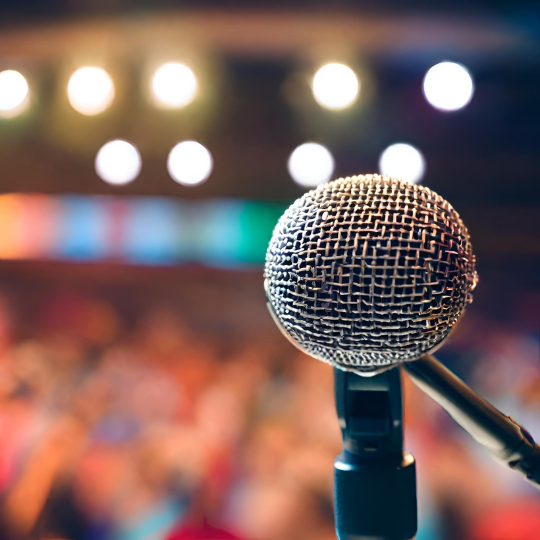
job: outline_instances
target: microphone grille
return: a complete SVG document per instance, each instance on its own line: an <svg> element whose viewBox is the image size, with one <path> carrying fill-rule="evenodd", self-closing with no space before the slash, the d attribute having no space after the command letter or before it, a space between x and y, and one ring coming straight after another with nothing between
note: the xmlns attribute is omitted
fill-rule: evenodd
<svg viewBox="0 0 540 540"><path fill-rule="evenodd" d="M301 197L281 217L274 231L267 253L265 271L265 287L270 306L278 323L294 343L314 357L342 368L369 371L407 360L413 360L434 349L450 332L465 307L472 299L471 292L476 284L475 260L468 232L458 214L446 200L428 188L380 175L366 175L340 179L320 186Z"/></svg>

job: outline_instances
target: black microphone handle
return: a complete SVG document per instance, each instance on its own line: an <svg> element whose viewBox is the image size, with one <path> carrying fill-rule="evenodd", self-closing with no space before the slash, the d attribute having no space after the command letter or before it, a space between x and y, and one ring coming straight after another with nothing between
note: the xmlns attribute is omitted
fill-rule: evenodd
<svg viewBox="0 0 540 540"><path fill-rule="evenodd" d="M472 390L461 380L431 355L426 355L415 361L403 363L403 367L413 381L427 394L438 403L478 442L485 447L495 460L521 473L531 484L540 489L540 448L529 433L514 420L504 414Z"/></svg>
<svg viewBox="0 0 540 540"><path fill-rule="evenodd" d="M336 532L339 540L410 540L416 535L417 527L416 469L414 457L403 451L403 435L401 370L396 367L371 377L363 377L350 371L334 370L336 409L343 437L344 450L336 459L334 465L334 508Z"/></svg>

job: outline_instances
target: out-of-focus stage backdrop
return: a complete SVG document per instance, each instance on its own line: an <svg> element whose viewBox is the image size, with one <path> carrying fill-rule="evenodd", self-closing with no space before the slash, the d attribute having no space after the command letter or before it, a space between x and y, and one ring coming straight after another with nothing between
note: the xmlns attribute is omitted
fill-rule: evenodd
<svg viewBox="0 0 540 540"><path fill-rule="evenodd" d="M540 437L539 285L540 10L525 1L413 3L406 9L401 2L251 2L86 0L9 0L1 5L0 47L0 539L112 540L222 538L250 540L332 540L332 462L342 448L333 399L332 368L298 352L279 333L267 312L261 279L266 247L276 220L291 202L319 183L341 176L379 172L422 183L452 202L470 229L480 278L474 301L439 357L476 390ZM406 446L417 458L420 517L418 540L534 540L540 537L540 497L518 476L495 464L435 403L406 383Z"/></svg>

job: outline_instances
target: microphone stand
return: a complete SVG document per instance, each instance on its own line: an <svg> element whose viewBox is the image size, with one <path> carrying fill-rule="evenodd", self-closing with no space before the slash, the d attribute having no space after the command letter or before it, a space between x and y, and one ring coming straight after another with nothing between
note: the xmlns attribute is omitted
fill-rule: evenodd
<svg viewBox="0 0 540 540"><path fill-rule="evenodd" d="M415 461L411 454L403 452L403 430L401 376L399 366L370 377L363 377L352 372L334 368L336 408L343 437L344 450L336 459L334 465L334 491L336 532L339 540L410 540L415 536L417 529L417 510Z"/></svg>
<svg viewBox="0 0 540 540"><path fill-rule="evenodd" d="M505 415L477 394L455 375L431 355L426 355L415 361L402 363L403 367L413 381L426 393L439 404L478 442L485 447L495 460L522 474L533 486L540 488L540 447L523 427L511 418Z"/></svg>
<svg viewBox="0 0 540 540"><path fill-rule="evenodd" d="M334 465L334 491L336 532L339 540L409 540L415 536L417 529L417 511L415 462L413 456L403 452L403 436L401 371L398 366L368 377L334 368L336 407L343 438L344 450L336 459ZM495 460L522 474L534 486L540 489L540 447L523 427L481 397L431 355L426 355L416 361L406 362L401 365L416 385L438 403L479 443L484 446Z"/></svg>

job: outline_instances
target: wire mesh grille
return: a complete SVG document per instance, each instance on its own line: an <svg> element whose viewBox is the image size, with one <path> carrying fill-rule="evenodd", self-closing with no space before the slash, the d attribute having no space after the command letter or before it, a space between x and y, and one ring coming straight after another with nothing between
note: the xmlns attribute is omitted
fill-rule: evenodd
<svg viewBox="0 0 540 540"><path fill-rule="evenodd" d="M268 248L265 271L265 286L270 305L280 325L298 346L313 356L340 367L369 370L402 361L415 359L436 347L450 332L465 307L472 299L471 292L476 284L475 261L468 232L459 216L448 202L428 188L377 175L365 175L336 180L307 193L293 204L279 220Z"/></svg>

